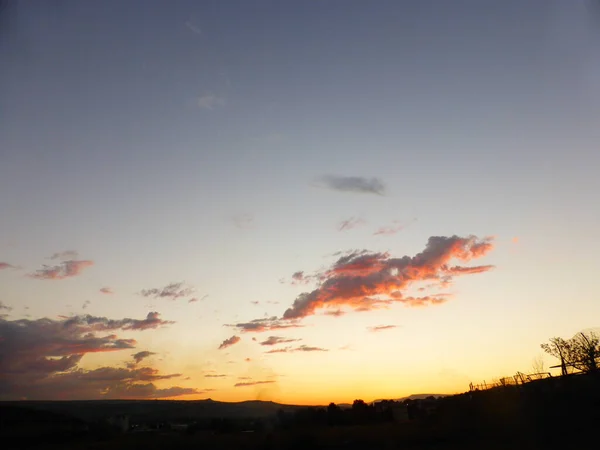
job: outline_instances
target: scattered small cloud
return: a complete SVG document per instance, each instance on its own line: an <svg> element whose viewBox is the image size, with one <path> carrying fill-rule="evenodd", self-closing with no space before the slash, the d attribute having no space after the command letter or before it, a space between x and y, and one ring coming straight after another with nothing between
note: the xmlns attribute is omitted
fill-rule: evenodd
<svg viewBox="0 0 600 450"><path fill-rule="evenodd" d="M511 241L514 244L518 244L519 242L519 237L516 236L512 238Z"/></svg>
<svg viewBox="0 0 600 450"><path fill-rule="evenodd" d="M338 230L341 231L349 230L360 226L365 224L365 221L363 219L354 217L349 217L351 218L341 221L338 225Z"/></svg>
<svg viewBox="0 0 600 450"><path fill-rule="evenodd" d="M274 380L262 380L260 381L255 381L241 382L234 384L234 387L246 387L259 385L264 384L271 384L277 382Z"/></svg>
<svg viewBox="0 0 600 450"><path fill-rule="evenodd" d="M11 264L4 262L0 262L0 270L13 269L17 269L17 267Z"/></svg>
<svg viewBox="0 0 600 450"><path fill-rule="evenodd" d="M225 340L224 340L219 347L219 350L224 349L236 344L237 343L241 340L241 338L235 335Z"/></svg>
<svg viewBox="0 0 600 450"><path fill-rule="evenodd" d="M255 305L259 305L261 303L258 301L251 301L251 304Z"/></svg>
<svg viewBox="0 0 600 450"><path fill-rule="evenodd" d="M173 282L162 288L158 288L144 289L139 294L147 298L166 298L172 300L176 300L179 298L186 297L192 295L194 291L194 289L186 285L182 282Z"/></svg>
<svg viewBox="0 0 600 450"><path fill-rule="evenodd" d="M260 345L265 346L271 346L280 344L284 343L288 343L295 342L300 340L302 339L294 339L286 338L278 336L270 336L264 341L260 342Z"/></svg>
<svg viewBox="0 0 600 450"><path fill-rule="evenodd" d="M367 327L367 329L371 332L378 332L397 328L397 326L395 325L378 325L380 326L375 326Z"/></svg>
<svg viewBox="0 0 600 450"><path fill-rule="evenodd" d="M87 309L87 307L92 303L88 300L87 300L83 303L82 308L83 309Z"/></svg>
<svg viewBox="0 0 600 450"><path fill-rule="evenodd" d="M346 312L340 309L336 309L334 310L327 310L323 313L326 315L337 317L340 317L346 314Z"/></svg>
<svg viewBox="0 0 600 450"><path fill-rule="evenodd" d="M208 110L212 110L216 108L225 106L226 102L225 98L216 95L211 93L208 93L199 97L197 100L197 105L201 108Z"/></svg>
<svg viewBox="0 0 600 450"><path fill-rule="evenodd" d="M325 175L316 179L318 186L334 190L345 192L362 193L380 195L385 195L385 186L383 182L377 178L368 178L356 176L347 176Z"/></svg>
<svg viewBox="0 0 600 450"><path fill-rule="evenodd" d="M244 322L233 324L226 324L225 326L237 328L241 332L261 332L279 330L302 327L303 326L291 321L277 319L277 316L273 316L265 318L255 319L248 322Z"/></svg>
<svg viewBox="0 0 600 450"><path fill-rule="evenodd" d="M62 261L70 260L74 260L78 258L78 252L77 252L73 250L66 250L68 251L59 252L55 253L49 257L49 259L54 260L64 260Z"/></svg>
<svg viewBox="0 0 600 450"><path fill-rule="evenodd" d="M252 359L248 357L243 361L247 362L251 362L252 360Z"/></svg>
<svg viewBox="0 0 600 450"><path fill-rule="evenodd" d="M138 364L144 359L156 354L155 352L145 351L141 351L131 355L134 360L136 364Z"/></svg>
<svg viewBox="0 0 600 450"><path fill-rule="evenodd" d="M53 266L44 265L42 269L38 269L37 271L28 275L32 278L44 280L59 280L77 276L85 269L92 266L94 262L90 260L68 260Z"/></svg>
<svg viewBox="0 0 600 450"><path fill-rule="evenodd" d="M110 295L114 294L114 292L112 288L108 287L103 287L99 289L99 291L100 293Z"/></svg>
<svg viewBox="0 0 600 450"><path fill-rule="evenodd" d="M206 378L224 378L228 376L224 374L223 374L207 374L203 376Z"/></svg>

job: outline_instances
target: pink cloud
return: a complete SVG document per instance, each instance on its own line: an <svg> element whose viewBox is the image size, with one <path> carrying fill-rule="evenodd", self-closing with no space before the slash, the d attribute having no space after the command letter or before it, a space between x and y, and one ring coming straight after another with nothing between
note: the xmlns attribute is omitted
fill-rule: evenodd
<svg viewBox="0 0 600 450"><path fill-rule="evenodd" d="M114 294L114 292L112 288L108 287L103 287L99 289L99 292L105 294L109 295Z"/></svg>
<svg viewBox="0 0 600 450"><path fill-rule="evenodd" d="M464 262L484 256L493 249L492 238L479 239L473 235L465 238L456 236L448 237L434 236L429 239L424 251L412 257L406 256L395 258L386 253L352 252L339 258L325 274L321 283L314 291L302 293L298 296L291 307L286 310L283 316L284 320L300 319L313 314L320 308L339 308L345 306L360 311L383 307L397 302L413 306L442 303L443 299L438 296L417 297L407 296L403 291L414 283L425 281L450 283L453 276L485 272L493 269L492 265L469 267L448 265L454 258Z"/></svg>
<svg viewBox="0 0 600 450"><path fill-rule="evenodd" d="M42 269L38 269L35 273L28 275L33 278L45 280L59 280L77 276L85 269L92 266L94 262L90 260L68 260L54 266L44 265Z"/></svg>

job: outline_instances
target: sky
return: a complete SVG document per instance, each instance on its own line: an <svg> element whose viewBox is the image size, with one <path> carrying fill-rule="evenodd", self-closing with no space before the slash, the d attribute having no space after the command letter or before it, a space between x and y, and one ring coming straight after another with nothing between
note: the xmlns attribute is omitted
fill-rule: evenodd
<svg viewBox="0 0 600 450"><path fill-rule="evenodd" d="M83 2L71 0L34 2L8 1L0 11L0 358L0 399L159 398L274 401L299 405L401 397L412 394L465 392L470 384L532 370L532 360L543 356L546 367L557 363L539 349L548 338L600 327L600 305L597 294L600 164L600 6L590 0L422 1L127 1Z"/></svg>

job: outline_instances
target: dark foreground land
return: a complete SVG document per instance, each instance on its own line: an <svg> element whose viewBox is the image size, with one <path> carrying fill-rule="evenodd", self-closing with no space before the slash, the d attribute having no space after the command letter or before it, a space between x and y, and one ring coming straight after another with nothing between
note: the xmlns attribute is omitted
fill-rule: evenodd
<svg viewBox="0 0 600 450"><path fill-rule="evenodd" d="M553 449L598 448L600 425L600 378L596 375L574 375L535 381L523 385L502 387L436 399L431 398L421 401L385 402L372 406L359 401L346 410L335 406L313 408L289 406L266 402L247 402L232 404L208 401L190 402L148 401L48 402L5 402L0 404L0 439L3 448L92 449L338 449Z"/></svg>

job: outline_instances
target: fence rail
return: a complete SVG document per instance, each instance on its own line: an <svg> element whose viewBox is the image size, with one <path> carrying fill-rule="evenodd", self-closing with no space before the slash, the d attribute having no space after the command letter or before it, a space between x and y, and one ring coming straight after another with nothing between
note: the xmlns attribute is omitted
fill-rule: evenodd
<svg viewBox="0 0 600 450"><path fill-rule="evenodd" d="M529 374L524 374L518 371L513 377L505 377L489 382L484 381L481 383L469 383L469 391L485 390L497 387L512 386L525 384L533 381L547 378L551 378L551 374L548 372Z"/></svg>

